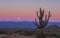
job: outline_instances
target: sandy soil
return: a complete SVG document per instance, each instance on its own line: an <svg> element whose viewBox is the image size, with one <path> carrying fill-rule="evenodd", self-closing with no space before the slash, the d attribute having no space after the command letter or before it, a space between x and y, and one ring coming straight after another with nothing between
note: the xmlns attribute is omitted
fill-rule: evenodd
<svg viewBox="0 0 60 38"><path fill-rule="evenodd" d="M4 34L0 34L0 38L36 38L32 36L27 36L15 34L9 35Z"/></svg>
<svg viewBox="0 0 60 38"><path fill-rule="evenodd" d="M7 34L9 35L4 34L0 34L0 38L35 38L35 36L27 36L16 34ZM57 38L55 37L46 37L49 38Z"/></svg>

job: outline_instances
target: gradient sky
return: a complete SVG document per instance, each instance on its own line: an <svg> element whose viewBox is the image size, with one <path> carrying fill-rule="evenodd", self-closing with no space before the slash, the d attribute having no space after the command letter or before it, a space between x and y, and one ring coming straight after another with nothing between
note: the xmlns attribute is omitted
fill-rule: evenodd
<svg viewBox="0 0 60 38"><path fill-rule="evenodd" d="M23 20L27 21L31 21L35 19L36 17L36 11L40 9L39 8L45 9L46 14L49 12L47 11L51 11L52 17L51 16L50 21L54 21L52 22L56 21L60 21L60 0L0 0L0 21L23 21ZM20 20L17 19L20 18Z"/></svg>

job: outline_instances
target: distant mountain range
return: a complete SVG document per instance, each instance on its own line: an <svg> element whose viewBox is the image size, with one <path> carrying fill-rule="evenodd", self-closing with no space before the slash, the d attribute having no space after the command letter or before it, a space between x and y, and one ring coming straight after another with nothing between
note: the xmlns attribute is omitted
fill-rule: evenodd
<svg viewBox="0 0 60 38"><path fill-rule="evenodd" d="M27 28L31 29L29 28L33 29L37 27L33 24L33 22L24 21L22 22L14 22L10 21L6 22L5 20L5 22L3 21L1 22L0 23L0 28L20 28L25 29L23 28ZM60 27L60 22L50 22L49 21L48 26L51 25L56 25Z"/></svg>

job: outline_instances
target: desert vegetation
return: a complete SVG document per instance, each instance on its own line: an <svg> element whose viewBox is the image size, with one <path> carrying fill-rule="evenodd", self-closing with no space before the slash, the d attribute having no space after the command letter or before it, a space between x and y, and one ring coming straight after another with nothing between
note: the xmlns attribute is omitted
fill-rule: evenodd
<svg viewBox="0 0 60 38"><path fill-rule="evenodd" d="M45 16L45 20L43 20L44 16L44 12L45 13L43 9L42 11L41 7L38 15L38 10L36 14L37 14L38 21L38 23L36 19L35 18L35 22L33 22L37 27L38 28L36 32L36 38L46 38L45 33L44 35L44 30L46 27L50 17L51 17L50 10L48 14L48 15Z"/></svg>
<svg viewBox="0 0 60 38"><path fill-rule="evenodd" d="M49 10L48 16L46 13L45 17L45 20L43 20L44 16L44 12L45 14L44 9L43 11L40 7L39 14L37 10L36 14L38 19L34 19L36 20L32 22L36 25L37 28L33 30L31 29L0 29L0 38L60 38L60 27L56 26L58 25L53 25L49 26L46 28L47 25L51 16L53 15L51 15ZM37 20L38 20L38 21L37 22Z"/></svg>
<svg viewBox="0 0 60 38"><path fill-rule="evenodd" d="M27 30L27 29L20 29L18 30L18 29L13 29L13 30L11 29L11 30L10 29L3 31L0 30L1 32L0 32L0 38L37 38L36 35L38 36L39 33L40 33L38 29L38 33L36 32L36 30L32 30L32 29L30 30L30 29ZM48 28L48 29L46 28L46 29L44 29L44 34L46 36L46 38L60 38L60 31L59 30L55 30L53 31ZM10 30L9 32L8 30ZM51 26L50 26L51 29ZM53 29L53 28L52 29ZM4 29L3 29L4 30ZM12 30L12 31L11 30ZM14 30L14 31L13 30ZM2 32L2 33L1 33ZM39 37L38 38L39 38Z"/></svg>

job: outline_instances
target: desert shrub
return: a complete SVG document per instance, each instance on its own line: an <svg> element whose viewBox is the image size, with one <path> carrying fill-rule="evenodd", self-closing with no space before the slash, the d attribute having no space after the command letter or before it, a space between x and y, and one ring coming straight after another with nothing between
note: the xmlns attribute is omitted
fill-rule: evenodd
<svg viewBox="0 0 60 38"><path fill-rule="evenodd" d="M29 36L27 35L32 35L33 33L33 31L24 31L24 35Z"/></svg>
<svg viewBox="0 0 60 38"><path fill-rule="evenodd" d="M18 33L18 31L13 32L16 33Z"/></svg>
<svg viewBox="0 0 60 38"><path fill-rule="evenodd" d="M1 30L0 33L0 34L4 34Z"/></svg>
<svg viewBox="0 0 60 38"><path fill-rule="evenodd" d="M28 31L24 31L24 34L25 36L30 35Z"/></svg>
<svg viewBox="0 0 60 38"><path fill-rule="evenodd" d="M15 33L23 34L21 33L25 30L21 29L14 32Z"/></svg>
<svg viewBox="0 0 60 38"><path fill-rule="evenodd" d="M9 38L11 37L4 36L2 37L0 38Z"/></svg>
<svg viewBox="0 0 60 38"><path fill-rule="evenodd" d="M35 34L35 31L33 30L27 30L23 29L25 30L19 31L20 36L21 35L25 35L26 36Z"/></svg>
<svg viewBox="0 0 60 38"><path fill-rule="evenodd" d="M0 31L0 34L7 34L7 32L5 31Z"/></svg>
<svg viewBox="0 0 60 38"><path fill-rule="evenodd" d="M60 38L60 32L46 32L46 34L45 32L46 36L51 37L55 37Z"/></svg>
<svg viewBox="0 0 60 38"><path fill-rule="evenodd" d="M53 37L54 36L58 38L60 38L60 35L55 33L53 33Z"/></svg>

